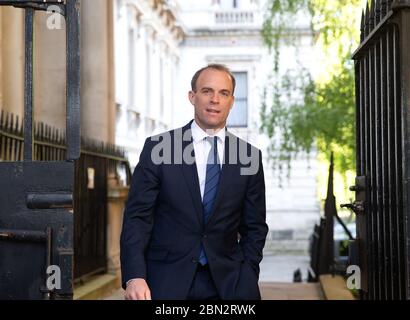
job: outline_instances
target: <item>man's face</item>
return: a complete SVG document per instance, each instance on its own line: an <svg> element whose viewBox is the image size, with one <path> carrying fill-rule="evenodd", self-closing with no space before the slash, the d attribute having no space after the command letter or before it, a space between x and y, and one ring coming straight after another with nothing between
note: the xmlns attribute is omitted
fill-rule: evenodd
<svg viewBox="0 0 410 320"><path fill-rule="evenodd" d="M195 111L195 119L198 124L203 130L210 129L219 129L224 127L228 116L234 102L232 81L228 73L213 69L205 69L200 75L197 80L196 87L196 92L192 91L189 92L189 100L194 105Z"/></svg>

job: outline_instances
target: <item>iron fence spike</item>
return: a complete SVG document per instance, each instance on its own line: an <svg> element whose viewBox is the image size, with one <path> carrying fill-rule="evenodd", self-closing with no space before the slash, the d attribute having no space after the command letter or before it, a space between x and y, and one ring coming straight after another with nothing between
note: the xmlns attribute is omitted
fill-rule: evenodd
<svg viewBox="0 0 410 320"><path fill-rule="evenodd" d="M376 0L375 3L375 25L377 25L381 20L381 3L380 1L382 0Z"/></svg>
<svg viewBox="0 0 410 320"><path fill-rule="evenodd" d="M5 123L4 128L7 132L9 125L9 113L7 110L5 117Z"/></svg>
<svg viewBox="0 0 410 320"><path fill-rule="evenodd" d="M387 0L381 0L380 7L381 19L386 15L387 11Z"/></svg>

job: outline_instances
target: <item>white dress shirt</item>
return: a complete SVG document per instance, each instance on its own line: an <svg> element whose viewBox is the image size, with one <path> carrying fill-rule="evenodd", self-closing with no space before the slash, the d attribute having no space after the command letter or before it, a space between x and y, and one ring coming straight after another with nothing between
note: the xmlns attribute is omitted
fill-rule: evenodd
<svg viewBox="0 0 410 320"><path fill-rule="evenodd" d="M201 195L201 199L203 198L206 178L206 168L208 156L210 151L212 147L210 143L206 139L206 137L211 136L217 136L217 146L218 152L219 162L222 168L224 153L224 145L226 132L225 131L225 127L219 130L216 134L212 135L209 134L199 127L195 120L194 120L191 125L192 134L195 157L200 188Z"/></svg>

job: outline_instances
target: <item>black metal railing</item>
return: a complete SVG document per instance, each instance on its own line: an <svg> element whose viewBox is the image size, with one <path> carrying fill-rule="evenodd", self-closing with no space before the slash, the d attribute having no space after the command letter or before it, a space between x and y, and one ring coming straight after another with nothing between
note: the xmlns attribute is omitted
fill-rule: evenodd
<svg viewBox="0 0 410 320"><path fill-rule="evenodd" d="M342 228L346 239L353 240L354 238L352 232L348 228L343 220L339 217L336 206L336 198L334 194L334 185L333 181L334 173L334 157L332 152L330 159L327 194L324 206L324 215L320 220L319 224L315 224L313 232L310 238L310 266L308 272L308 282L315 282L319 281L319 276L326 274L337 274L346 275L347 263L347 259L344 259L345 257L340 256L339 245L334 235L334 229L335 227L334 218Z"/></svg>
<svg viewBox="0 0 410 320"><path fill-rule="evenodd" d="M121 176L125 179L124 183L129 186L131 174L128 162L126 158L124 149L108 144L88 139L82 138L81 158L76 161L75 170L74 205L74 255L75 259L74 268L74 278L77 279L106 269L107 191L108 176ZM34 124L34 146L33 161L66 161L66 149L65 132L40 122ZM0 115L0 161L23 161L23 149L24 145L23 130L23 123L19 117L1 110Z"/></svg>
<svg viewBox="0 0 410 320"><path fill-rule="evenodd" d="M357 235L356 246L359 252L359 263L362 276L362 299L410 299L409 270L409 234L410 202L408 182L410 177L409 146L409 121L408 117L410 77L410 0L378 0L371 2L363 13L361 27L361 42L353 57L355 61L356 85L357 165L356 186L350 188L356 192L356 200L351 207L357 215Z"/></svg>

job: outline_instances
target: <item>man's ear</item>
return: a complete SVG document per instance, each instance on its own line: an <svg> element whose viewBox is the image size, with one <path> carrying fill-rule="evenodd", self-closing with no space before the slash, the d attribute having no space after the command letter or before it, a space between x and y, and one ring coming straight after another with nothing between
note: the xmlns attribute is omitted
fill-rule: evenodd
<svg viewBox="0 0 410 320"><path fill-rule="evenodd" d="M191 91L188 92L188 97L192 105L194 105L194 100L195 92L191 90Z"/></svg>
<svg viewBox="0 0 410 320"><path fill-rule="evenodd" d="M232 109L234 104L235 98L232 94L232 104L231 102L230 111Z"/></svg>

